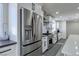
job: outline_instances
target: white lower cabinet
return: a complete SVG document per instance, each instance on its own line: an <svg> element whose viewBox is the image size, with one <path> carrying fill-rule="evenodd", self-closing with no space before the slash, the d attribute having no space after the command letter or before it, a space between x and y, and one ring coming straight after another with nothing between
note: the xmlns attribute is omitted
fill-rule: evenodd
<svg viewBox="0 0 79 59"><path fill-rule="evenodd" d="M5 46L7 47L0 48L0 56L16 56L17 52L16 54L16 43L15 45Z"/></svg>
<svg viewBox="0 0 79 59"><path fill-rule="evenodd" d="M59 41L62 37L62 33L58 33L58 39Z"/></svg>
<svg viewBox="0 0 79 59"><path fill-rule="evenodd" d="M48 38L49 37L45 36L43 37L42 38L42 53L44 53L48 48Z"/></svg>
<svg viewBox="0 0 79 59"><path fill-rule="evenodd" d="M52 39L54 45L57 41L57 34L54 34L53 39L52 37L53 41Z"/></svg>
<svg viewBox="0 0 79 59"><path fill-rule="evenodd" d="M57 41L57 39L55 38L53 38L53 43L54 45Z"/></svg>

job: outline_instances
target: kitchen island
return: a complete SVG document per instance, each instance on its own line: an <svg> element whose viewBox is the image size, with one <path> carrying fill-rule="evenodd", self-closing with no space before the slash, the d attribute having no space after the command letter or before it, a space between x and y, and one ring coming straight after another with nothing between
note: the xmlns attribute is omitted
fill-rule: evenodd
<svg viewBox="0 0 79 59"><path fill-rule="evenodd" d="M67 56L79 56L79 35L73 34L71 34L68 38L64 46L63 45L62 53Z"/></svg>

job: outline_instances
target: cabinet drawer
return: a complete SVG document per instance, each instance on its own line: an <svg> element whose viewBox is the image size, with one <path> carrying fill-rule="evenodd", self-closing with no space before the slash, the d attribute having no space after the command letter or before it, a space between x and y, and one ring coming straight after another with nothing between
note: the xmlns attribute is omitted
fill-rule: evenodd
<svg viewBox="0 0 79 59"><path fill-rule="evenodd" d="M0 49L0 55L3 56L9 56L9 54L13 56L14 55L16 55L16 45L10 45L12 46L8 46L1 48Z"/></svg>

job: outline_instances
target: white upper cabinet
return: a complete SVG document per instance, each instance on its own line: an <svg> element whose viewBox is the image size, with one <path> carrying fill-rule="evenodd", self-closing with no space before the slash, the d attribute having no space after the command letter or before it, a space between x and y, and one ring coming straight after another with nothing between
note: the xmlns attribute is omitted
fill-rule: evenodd
<svg viewBox="0 0 79 59"><path fill-rule="evenodd" d="M32 10L32 3L19 3L19 6L27 9Z"/></svg>
<svg viewBox="0 0 79 59"><path fill-rule="evenodd" d="M42 8L39 4L35 4L35 12L38 14L42 16L43 14Z"/></svg>
<svg viewBox="0 0 79 59"><path fill-rule="evenodd" d="M46 16L46 20L43 21L48 24L45 26L47 26L47 30L49 30L49 33L54 33L56 30L56 21L52 18L54 17L48 16Z"/></svg>

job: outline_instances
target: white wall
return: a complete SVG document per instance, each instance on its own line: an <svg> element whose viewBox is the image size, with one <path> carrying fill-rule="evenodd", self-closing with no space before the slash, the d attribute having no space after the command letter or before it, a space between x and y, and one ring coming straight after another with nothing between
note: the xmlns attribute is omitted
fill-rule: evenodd
<svg viewBox="0 0 79 59"><path fill-rule="evenodd" d="M15 48L17 49L16 52L17 50L16 54L19 55L20 53L19 54L20 49L19 51L20 47L19 46L20 42L17 40L19 40L18 37L18 33L17 35L18 31L18 26L17 28L18 22L18 11L17 13L18 9L17 11L18 8L17 3L9 3L9 7L8 5L9 9L8 7L9 11L8 9L9 15L8 17L9 19L8 23L9 21L9 32L10 40L16 41L17 43Z"/></svg>
<svg viewBox="0 0 79 59"><path fill-rule="evenodd" d="M17 4L15 3L10 3L9 6L9 32L10 40L17 41Z"/></svg>
<svg viewBox="0 0 79 59"><path fill-rule="evenodd" d="M56 29L59 29L59 22L56 21Z"/></svg>
<svg viewBox="0 0 79 59"><path fill-rule="evenodd" d="M62 34L63 39L66 39L66 21L60 21L59 24L59 29Z"/></svg>
<svg viewBox="0 0 79 59"><path fill-rule="evenodd" d="M69 21L67 21L67 36L69 36L71 34L79 34L79 22Z"/></svg>

